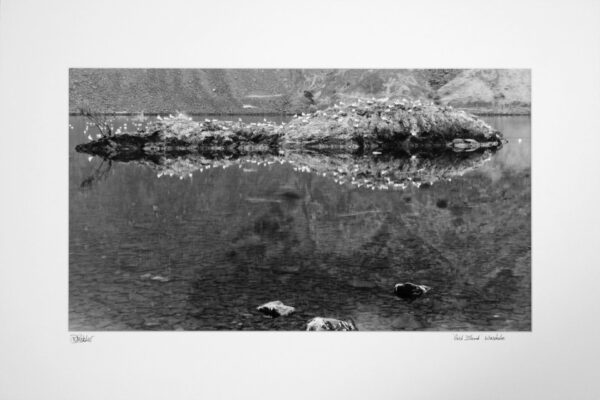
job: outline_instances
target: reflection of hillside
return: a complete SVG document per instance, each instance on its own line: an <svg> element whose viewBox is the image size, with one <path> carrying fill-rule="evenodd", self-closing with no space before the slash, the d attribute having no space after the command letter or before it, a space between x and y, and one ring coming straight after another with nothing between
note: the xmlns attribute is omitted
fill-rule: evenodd
<svg viewBox="0 0 600 400"><path fill-rule="evenodd" d="M484 176L471 176L476 185L470 186L459 179L427 190L411 190L390 198L382 198L370 191L356 190L349 193L338 189L334 184L314 185L314 177L308 175L294 184L298 199L266 203L253 221L240 224L239 231L232 236L235 250L232 261L241 263L252 258L258 268L267 266L274 277L283 279L281 288L295 293L301 290L310 298L311 285L318 281L339 289L330 295L339 309L354 313L356 303L368 304L368 299L388 296L395 281L410 280L428 283L435 288L431 299L414 305L421 313L413 318L411 324L423 328L431 325L430 316L455 314L451 321L472 321L460 327L476 326L479 318L499 318L498 304L507 312L517 311L526 314L529 307L530 278L528 269L530 249L529 208L529 181L526 175L509 175L504 177L488 191L490 180ZM392 301L389 307L379 311L379 317L391 321L405 321L397 312L405 306ZM497 321L499 329L515 327L514 322ZM469 304L471 297L479 297L477 304ZM357 311L356 320L361 324L361 314Z"/></svg>
<svg viewBox="0 0 600 400"><path fill-rule="evenodd" d="M287 153L279 155L235 156L142 160L113 164L110 176L72 200L70 241L75 249L87 243L94 248L71 255L78 268L71 271L73 290L90 287L86 280L105 281L106 269L89 267L80 260L88 253L107 254L107 268L131 272L134 278L148 271L171 277L173 290L163 289L167 298L177 298L178 303L146 305L143 300L127 299L127 306L157 314L184 313L188 319L175 318L186 329L206 329L244 327L248 329L299 329L316 314L355 319L360 329L474 329L528 329L527 316L515 322L516 313L529 314L530 188L529 170L503 171L493 180L477 166L491 155L484 153L407 157L365 156L356 154ZM252 315L254 306L276 298L299 308L297 316L276 322ZM435 288L429 296L410 305L392 297L393 284L403 280L419 281ZM372 190L369 186L352 184L352 180L372 179L372 186L383 185L391 175L395 182L421 182L407 185L402 191ZM71 190L77 192L87 160L81 157L72 177ZM104 290L104 283L94 283L94 287Z"/></svg>

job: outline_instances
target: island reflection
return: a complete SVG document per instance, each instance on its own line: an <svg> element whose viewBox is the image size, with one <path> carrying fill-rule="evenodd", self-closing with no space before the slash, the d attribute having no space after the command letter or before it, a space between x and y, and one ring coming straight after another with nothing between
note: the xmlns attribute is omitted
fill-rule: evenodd
<svg viewBox="0 0 600 400"><path fill-rule="evenodd" d="M528 119L502 119L509 142L499 152L390 154L298 152L248 154L214 153L132 160L103 160L70 150L70 330L165 330L264 329L303 330L310 318L321 315L354 320L359 330L531 330L530 309L531 276L530 179ZM408 279L433 287L428 295L409 304L393 296L394 284ZM277 299L296 307L297 312L285 318L269 319L256 312L256 306ZM81 141L84 122L73 117L72 145ZM156 281L146 276L165 278Z"/></svg>

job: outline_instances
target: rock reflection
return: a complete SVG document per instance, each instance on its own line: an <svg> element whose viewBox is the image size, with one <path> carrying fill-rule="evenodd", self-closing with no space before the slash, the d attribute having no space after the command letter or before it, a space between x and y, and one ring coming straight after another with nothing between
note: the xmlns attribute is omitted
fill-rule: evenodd
<svg viewBox="0 0 600 400"><path fill-rule="evenodd" d="M103 162L97 158L90 164L85 154L71 153L69 306L70 330L304 330L310 320L317 316L354 321L359 330L530 330L530 303L531 284L530 167L508 168L501 157L506 148L498 152L393 154L310 152L220 153L127 160L105 160L102 170L110 163L110 170L83 191L80 185ZM395 296L393 287L399 282L415 282L435 289L411 303ZM276 299L295 308L294 314L275 319L261 314L255 308Z"/></svg>
<svg viewBox="0 0 600 400"><path fill-rule="evenodd" d="M116 161L140 164L156 170L156 178L167 176L183 179L191 178L195 175L211 169L237 167L248 173L257 171L251 166L269 166L273 164L290 164L295 172L310 173L329 178L337 184L376 190L401 190L410 187L427 187L442 179L447 181L479 168L489 161L496 150L486 149L468 152L456 152L451 150L424 152L413 154L403 152L367 154L361 152L305 150L301 151L285 150L242 153L238 152L203 152L178 156L154 156L120 159L121 158L103 159L103 163ZM289 200L298 195L289 191L281 194Z"/></svg>

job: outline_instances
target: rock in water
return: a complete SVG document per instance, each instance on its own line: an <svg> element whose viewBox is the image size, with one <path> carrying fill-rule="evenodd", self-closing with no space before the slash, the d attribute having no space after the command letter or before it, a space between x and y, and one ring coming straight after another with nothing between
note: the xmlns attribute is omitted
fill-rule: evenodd
<svg viewBox="0 0 600 400"><path fill-rule="evenodd" d="M307 325L307 331L358 331L353 321L344 321L336 319L330 318L314 317Z"/></svg>
<svg viewBox="0 0 600 400"><path fill-rule="evenodd" d="M273 317L273 318L281 316L286 316L294 312L295 308L284 304L280 300L269 302L257 307L258 311L266 315Z"/></svg>
<svg viewBox="0 0 600 400"><path fill-rule="evenodd" d="M395 285L394 291L397 296L403 299L408 300L414 300L419 297L420 297L432 289L428 286L422 285L418 285L411 283L400 283Z"/></svg>
<svg viewBox="0 0 600 400"><path fill-rule="evenodd" d="M276 149L334 149L352 152L359 149L378 152L382 150L393 152L404 149L417 150L431 148L451 149L461 152L470 152L480 148L500 148L503 142L502 134L477 117L463 111L432 105L423 105L419 101L406 104L395 102L368 102L364 104L338 106L306 115L297 116L282 126L269 121L245 124L238 122L213 120L195 121L183 114L150 122L141 132L124 132L116 136L110 132L96 140L89 138L90 142L76 145L77 151L114 159L132 159L146 155L183 154L199 154L207 150L266 151ZM94 121L94 113L83 114Z"/></svg>

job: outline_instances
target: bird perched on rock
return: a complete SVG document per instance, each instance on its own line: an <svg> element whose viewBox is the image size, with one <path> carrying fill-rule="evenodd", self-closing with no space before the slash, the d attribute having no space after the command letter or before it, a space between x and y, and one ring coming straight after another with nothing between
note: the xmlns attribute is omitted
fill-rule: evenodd
<svg viewBox="0 0 600 400"><path fill-rule="evenodd" d="M410 283L400 283L395 285L394 292L397 296L403 299L408 300L414 300L420 297L430 291L432 288L424 285L419 285L415 284L408 282Z"/></svg>

